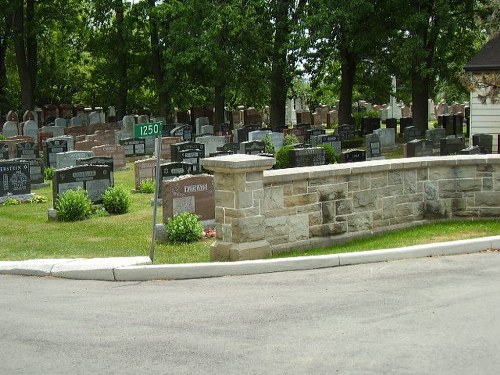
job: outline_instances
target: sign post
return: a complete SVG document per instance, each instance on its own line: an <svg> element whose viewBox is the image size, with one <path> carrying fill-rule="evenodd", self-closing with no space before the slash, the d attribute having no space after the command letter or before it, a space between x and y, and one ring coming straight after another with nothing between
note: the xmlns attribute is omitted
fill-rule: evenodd
<svg viewBox="0 0 500 375"><path fill-rule="evenodd" d="M158 198L160 182L160 169L161 147L161 139L163 128L163 122L156 122L152 123L136 124L134 127L134 138L156 137L157 146L156 149L157 158L156 163L155 184L155 188L153 210L152 237L151 241L150 254L150 258L153 263L154 259L154 251L156 232L157 210Z"/></svg>

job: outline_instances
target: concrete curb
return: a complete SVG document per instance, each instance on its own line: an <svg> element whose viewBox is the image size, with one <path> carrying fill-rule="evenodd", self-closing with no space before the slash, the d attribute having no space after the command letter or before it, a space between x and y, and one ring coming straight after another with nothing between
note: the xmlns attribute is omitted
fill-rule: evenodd
<svg viewBox="0 0 500 375"><path fill-rule="evenodd" d="M102 258L86 259L49 259L0 262L0 274L26 275L33 276L50 276L74 279L120 281L175 280L244 275L301 270L309 270L366 263L370 263L433 256L465 254L495 249L500 249L500 236L489 237L399 248L327 255L230 262L196 263L186 264L151 265L151 260L147 257Z"/></svg>

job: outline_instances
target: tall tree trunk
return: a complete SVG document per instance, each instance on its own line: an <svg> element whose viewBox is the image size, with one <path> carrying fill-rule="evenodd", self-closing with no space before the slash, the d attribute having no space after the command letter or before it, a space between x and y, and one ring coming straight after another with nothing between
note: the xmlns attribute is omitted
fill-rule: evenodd
<svg viewBox="0 0 500 375"><path fill-rule="evenodd" d="M356 66L356 60L354 55L346 50L341 50L341 82L339 104L339 124L352 124L352 111L353 91Z"/></svg>
<svg viewBox="0 0 500 375"><path fill-rule="evenodd" d="M122 0L115 0L116 24L116 28L118 44L118 54L117 58L118 68L118 72L117 115L118 118L123 118L127 113L128 91L128 77L127 73L128 67L128 50L125 37L124 14L124 9Z"/></svg>
<svg viewBox="0 0 500 375"><path fill-rule="evenodd" d="M158 110L161 116L165 118L167 122L173 122L174 116L171 96L168 92L166 85L165 74L163 68L163 61L159 45L159 37L157 20L155 16L154 17L155 0L148 0L149 10L150 35L152 59L152 69L159 100L158 103Z"/></svg>
<svg viewBox="0 0 500 375"><path fill-rule="evenodd" d="M29 65L29 62L27 56L25 41L24 16L24 5L21 0L16 7L14 14L13 25L13 35L16 60L21 86L21 91L22 111L34 109L34 98L32 78L31 74L32 70Z"/></svg>
<svg viewBox="0 0 500 375"><path fill-rule="evenodd" d="M215 83L215 116L214 125L218 125L224 123L225 117L225 83L221 80Z"/></svg>
<svg viewBox="0 0 500 375"><path fill-rule="evenodd" d="M276 1L275 6L275 35L272 56L271 85L271 104L270 123L273 130L285 126L285 110L288 85L287 81L287 53L286 44L288 40L289 31L288 18L288 1Z"/></svg>
<svg viewBox="0 0 500 375"><path fill-rule="evenodd" d="M412 74L412 124L420 129L421 135L424 135L426 130L428 129L428 102L430 83L429 78L421 77L415 70Z"/></svg>
<svg viewBox="0 0 500 375"><path fill-rule="evenodd" d="M9 109L8 104L6 88L8 83L7 78L6 60L7 40L9 36L9 23L5 21L7 21L7 16L1 21L4 21L4 30L1 30L0 41L0 113L7 113Z"/></svg>
<svg viewBox="0 0 500 375"><path fill-rule="evenodd" d="M38 47L36 35L34 28L36 20L35 19L35 0L26 0L26 21L25 25L26 39L26 48L28 67L30 75L31 81L31 90L34 97L33 101L35 101L38 66ZM34 107L30 108L34 110Z"/></svg>

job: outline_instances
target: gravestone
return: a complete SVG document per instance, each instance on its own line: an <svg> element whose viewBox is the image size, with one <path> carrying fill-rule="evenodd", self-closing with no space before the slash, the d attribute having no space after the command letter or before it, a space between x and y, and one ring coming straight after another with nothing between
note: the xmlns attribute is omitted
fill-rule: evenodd
<svg viewBox="0 0 500 375"><path fill-rule="evenodd" d="M218 147L222 147L226 142L225 137L223 136L202 136L196 138L197 142L200 143L204 145L205 153L204 157L208 157L211 153L215 153L217 151Z"/></svg>
<svg viewBox="0 0 500 375"><path fill-rule="evenodd" d="M312 122L312 116L310 111L297 111L296 113L297 123L302 123L311 124Z"/></svg>
<svg viewBox="0 0 500 375"><path fill-rule="evenodd" d="M381 146L379 136L376 134L367 134L366 136L365 134L366 154L366 158L379 158L381 155Z"/></svg>
<svg viewBox="0 0 500 375"><path fill-rule="evenodd" d="M59 105L59 113L60 117L68 120L72 118L74 114L74 109L73 105L69 104L63 104Z"/></svg>
<svg viewBox="0 0 500 375"><path fill-rule="evenodd" d="M31 194L30 166L29 161L15 160L8 161L0 161L0 197L15 196Z"/></svg>
<svg viewBox="0 0 500 375"><path fill-rule="evenodd" d="M31 120L36 122L36 113L34 111L26 110L23 115L22 120L23 122L27 122L27 121Z"/></svg>
<svg viewBox="0 0 500 375"><path fill-rule="evenodd" d="M248 141L240 143L240 151L239 153L243 154L252 155L256 155L264 153L265 149L265 145L263 141Z"/></svg>
<svg viewBox="0 0 500 375"><path fill-rule="evenodd" d="M396 146L396 129L394 128L381 128L375 130L374 133L375 134L379 137L380 145L381 149L387 148L391 148Z"/></svg>
<svg viewBox="0 0 500 375"><path fill-rule="evenodd" d="M359 162L366 161L366 151L364 150L352 149L351 150L347 150L342 152L341 161L342 163L346 163Z"/></svg>
<svg viewBox="0 0 500 375"><path fill-rule="evenodd" d="M57 137L65 135L65 128L62 128L58 126L44 126L39 130L42 132L49 132L53 134L53 137Z"/></svg>
<svg viewBox="0 0 500 375"><path fill-rule="evenodd" d="M191 141L192 139L192 129L191 125L185 124L174 124L177 125L175 128L170 131L169 135L174 137L178 137L183 141Z"/></svg>
<svg viewBox="0 0 500 375"><path fill-rule="evenodd" d="M56 118L54 121L54 125L52 126L56 126L62 128L66 128L68 125L68 120L64 118Z"/></svg>
<svg viewBox="0 0 500 375"><path fill-rule="evenodd" d="M329 127L333 127L333 125L338 124L338 111L336 110L332 110L328 112L327 117L327 126Z"/></svg>
<svg viewBox="0 0 500 375"><path fill-rule="evenodd" d="M310 148L292 149L289 154L289 166L293 168L296 167L314 166L318 166L326 164L325 149L321 147L312 147Z"/></svg>
<svg viewBox="0 0 500 375"><path fill-rule="evenodd" d="M83 126L71 126L69 127L64 129L64 135L69 135L75 137L83 135L83 136L86 135L86 128Z"/></svg>
<svg viewBox="0 0 500 375"><path fill-rule="evenodd" d="M28 161L30 166L30 177L31 185L32 189L36 185L40 185L44 183L43 165L43 161L40 159L30 159L18 158L14 160L17 160Z"/></svg>
<svg viewBox="0 0 500 375"><path fill-rule="evenodd" d="M134 133L135 118L134 116L126 115L128 116L124 116L122 121L123 127L123 132L124 132L129 136L126 136L126 138L131 137Z"/></svg>
<svg viewBox="0 0 500 375"><path fill-rule="evenodd" d="M319 136L322 135L326 134L326 133L325 129L307 129L306 132L304 141L307 142L311 142L311 137Z"/></svg>
<svg viewBox="0 0 500 375"><path fill-rule="evenodd" d="M399 133L402 134L404 134L405 129L408 127L412 126L413 122L412 117L401 117L399 121L400 121Z"/></svg>
<svg viewBox="0 0 500 375"><path fill-rule="evenodd" d="M214 127L211 125L203 125L202 127L201 125L200 134L199 134L200 136L207 135L214 135Z"/></svg>
<svg viewBox="0 0 500 375"><path fill-rule="evenodd" d="M15 157L18 158L25 159L23 160L37 159L40 157L39 152L39 150L36 143L34 142L18 142L15 146Z"/></svg>
<svg viewBox="0 0 500 375"><path fill-rule="evenodd" d="M355 125L351 124L342 124L337 127L336 133L340 136L340 140L343 141L349 140L357 137L357 134Z"/></svg>
<svg viewBox="0 0 500 375"><path fill-rule="evenodd" d="M19 135L18 123L11 121L6 121L3 126L2 130L2 134L7 138L13 137Z"/></svg>
<svg viewBox="0 0 500 375"><path fill-rule="evenodd" d="M199 117L195 119L195 131L197 135L199 135L203 134L202 131L202 126L209 125L210 125L209 118L207 117Z"/></svg>
<svg viewBox="0 0 500 375"><path fill-rule="evenodd" d="M263 121L262 116L255 108L251 107L250 107L245 110L244 111L244 123L245 125L254 124L260 126L262 126Z"/></svg>
<svg viewBox="0 0 500 375"><path fill-rule="evenodd" d="M89 125L95 124L99 124L103 122L102 121L100 113L96 111L94 111L89 114Z"/></svg>
<svg viewBox="0 0 500 375"><path fill-rule="evenodd" d="M135 191L139 191L142 183L147 180L155 181L156 178L155 171L157 161L156 158L148 158L150 159L145 159L134 162ZM161 159L160 163L165 163Z"/></svg>
<svg viewBox="0 0 500 375"><path fill-rule="evenodd" d="M215 196L214 191L213 176L202 174L204 175L178 177L173 180L163 182L162 195L163 220L165 223L176 214L187 212L193 213L199 216L203 221L215 219Z"/></svg>
<svg viewBox="0 0 500 375"><path fill-rule="evenodd" d="M61 153L73 150L72 143L69 142L73 142L72 137L65 137L55 138L51 138L47 139L44 143L44 150L43 154L45 166L49 167L56 168L56 157L57 153Z"/></svg>
<svg viewBox="0 0 500 375"><path fill-rule="evenodd" d="M94 157L78 159L77 162L77 166L82 165L104 165L110 167L111 171L110 178L112 187L113 185L114 187L114 162L112 157L102 156L96 156Z"/></svg>
<svg viewBox="0 0 500 375"><path fill-rule="evenodd" d="M393 129L395 130L395 134L397 134L397 119L395 118L387 118L385 121L385 125L386 129Z"/></svg>
<svg viewBox="0 0 500 375"><path fill-rule="evenodd" d="M304 143L305 141L306 135L306 131L310 129L310 125L308 124L307 123L307 127L302 124L297 124L297 126L296 127L284 129L283 134L284 132L284 136L289 135L295 135L298 140L299 143Z"/></svg>
<svg viewBox="0 0 500 375"><path fill-rule="evenodd" d="M128 139L123 139L119 141L119 143L124 149L126 158L127 157L142 156L146 155L146 142L144 138L140 139L126 138Z"/></svg>
<svg viewBox="0 0 500 375"><path fill-rule="evenodd" d="M15 142L13 141L0 140L0 159L3 160L11 159L15 157L15 152L14 150Z"/></svg>
<svg viewBox="0 0 500 375"><path fill-rule="evenodd" d="M458 155L473 155L484 154L480 146L470 146L467 148L465 148L459 151Z"/></svg>
<svg viewBox="0 0 500 375"><path fill-rule="evenodd" d="M227 143L226 143L217 149L217 151L222 152L236 154L240 152L240 144L235 142L229 142Z"/></svg>
<svg viewBox="0 0 500 375"><path fill-rule="evenodd" d="M205 157L205 145L201 143L195 142L183 142L171 145L171 160L177 162L181 162L190 163L194 165L194 169L193 170L195 174L201 173L200 159Z"/></svg>
<svg viewBox="0 0 500 375"><path fill-rule="evenodd" d="M455 135L463 134L464 133L463 131L464 117L462 113L457 113L452 116L453 130Z"/></svg>
<svg viewBox="0 0 500 375"><path fill-rule="evenodd" d="M249 140L249 133L255 131L262 129L261 126L257 125L245 125L245 126L241 128L236 130L236 142L240 143L245 142Z"/></svg>
<svg viewBox="0 0 500 375"><path fill-rule="evenodd" d="M362 132L365 135L373 133L373 131L380 128L380 118L376 117L371 117L367 116L362 118L361 126Z"/></svg>
<svg viewBox="0 0 500 375"><path fill-rule="evenodd" d="M69 127L76 126L82 126L82 117L80 116L76 116L78 117L72 117L69 121Z"/></svg>
<svg viewBox="0 0 500 375"><path fill-rule="evenodd" d="M27 120L29 121L24 122L23 127L23 135L30 136L34 138L35 140L37 139L38 127L38 126L36 122L32 120Z"/></svg>
<svg viewBox="0 0 500 375"><path fill-rule="evenodd" d="M317 136L311 138L311 143L313 146L317 146L324 145L324 144L329 145L335 150L336 154L340 156L342 149L340 137L339 135L323 134L325 135L321 135Z"/></svg>
<svg viewBox="0 0 500 375"><path fill-rule="evenodd" d="M78 159L92 157L95 155L92 151L68 151L66 152L56 153L56 169L71 167L76 165Z"/></svg>
<svg viewBox="0 0 500 375"><path fill-rule="evenodd" d="M104 145L103 144L103 143L96 140L88 139L87 140L77 141L75 142L74 146L75 150L82 151L90 151L95 147Z"/></svg>
<svg viewBox="0 0 500 375"><path fill-rule="evenodd" d="M472 137L472 145L475 146L479 146L482 154L490 154L492 153L493 145L493 135L489 134L474 134Z"/></svg>
<svg viewBox="0 0 500 375"><path fill-rule="evenodd" d="M161 140L161 153L160 158L163 160L170 161L172 158L171 154L172 150L172 145L175 144L182 142L180 141L182 140L178 137L162 137ZM155 141L155 147L154 156L158 155L157 141L156 143Z"/></svg>
<svg viewBox="0 0 500 375"><path fill-rule="evenodd" d="M427 139L422 140L413 140L409 142L404 145L404 157L408 158L410 157L414 157L433 156L433 149L434 147L433 142Z"/></svg>
<svg viewBox="0 0 500 375"><path fill-rule="evenodd" d="M459 152L465 148L465 138L458 136L448 136L440 140L440 156L452 155L456 155L460 153Z"/></svg>
<svg viewBox="0 0 500 375"><path fill-rule="evenodd" d="M17 125L19 122L19 118L17 112L11 110L11 111L8 112L6 116L6 121L11 121L16 123Z"/></svg>
<svg viewBox="0 0 500 375"><path fill-rule="evenodd" d="M81 165L55 170L53 178L53 202L56 202L58 196L68 190L73 190L81 188L87 191L89 199L94 203L98 203L102 202L102 196L106 190L108 188L113 186L111 181L112 171L110 167L106 165Z"/></svg>
<svg viewBox="0 0 500 375"><path fill-rule="evenodd" d="M194 169L195 165L190 163L182 162L167 162L169 163L164 163L160 165L160 180L161 182L159 188L159 199L163 196L162 188L163 190L163 181L169 181L181 176L197 174Z"/></svg>
<svg viewBox="0 0 500 375"><path fill-rule="evenodd" d="M433 145L434 148L439 148L440 146L440 141L441 139L446 137L446 130L443 128L433 128L435 129L430 129L426 130L425 134L425 138L431 141Z"/></svg>
<svg viewBox="0 0 500 375"><path fill-rule="evenodd" d="M407 143L413 140L421 138L420 137L420 131L418 127L414 126L409 126L404 129L404 142Z"/></svg>
<svg viewBox="0 0 500 375"><path fill-rule="evenodd" d="M125 151L124 147L120 145L102 145L100 146L93 147L91 151L93 152L95 156L105 156L112 157L114 165L115 170L122 170L126 168L126 164Z"/></svg>

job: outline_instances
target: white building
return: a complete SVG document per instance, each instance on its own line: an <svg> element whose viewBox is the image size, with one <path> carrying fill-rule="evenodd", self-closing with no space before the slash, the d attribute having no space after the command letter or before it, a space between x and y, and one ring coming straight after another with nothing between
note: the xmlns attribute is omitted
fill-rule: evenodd
<svg viewBox="0 0 500 375"><path fill-rule="evenodd" d="M498 35L487 42L483 47L469 62L465 67L465 72L472 74L472 79L470 101L470 131L471 139L474 134L493 134L493 151L495 154L498 150L498 138L500 134L500 95L496 94L496 100L492 101L494 86L490 83L495 79L497 88L500 77L500 36Z"/></svg>

